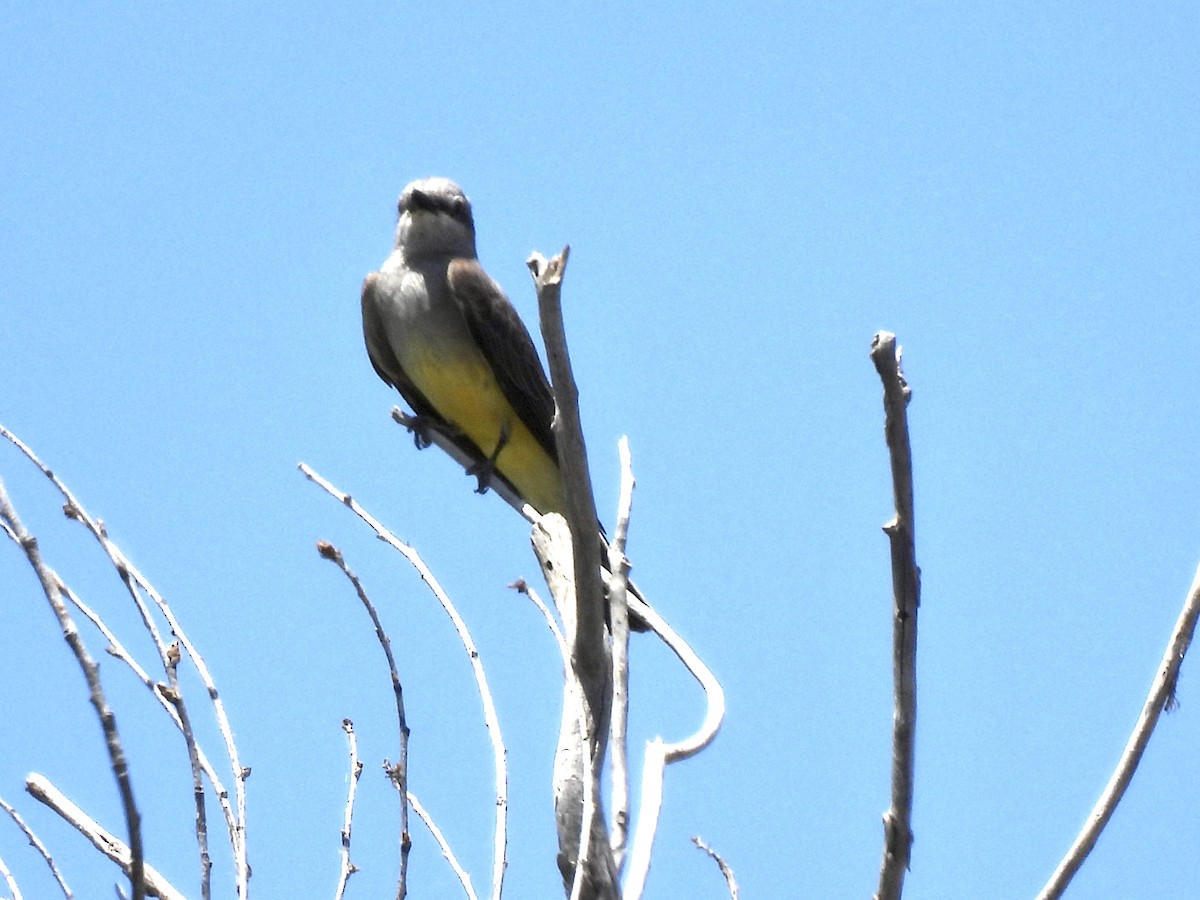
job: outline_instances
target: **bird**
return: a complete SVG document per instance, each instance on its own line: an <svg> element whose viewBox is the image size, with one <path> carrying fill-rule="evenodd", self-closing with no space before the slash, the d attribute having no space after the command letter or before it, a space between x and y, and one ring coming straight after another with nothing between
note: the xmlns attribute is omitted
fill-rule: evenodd
<svg viewBox="0 0 1200 900"><path fill-rule="evenodd" d="M399 392L416 416L408 422L418 449L429 445L434 430L452 441L471 462L468 471L478 479L477 491L484 494L496 478L540 514L566 513L565 493L552 426L555 409L553 393L533 340L508 297L478 262L472 205L460 186L447 178L433 177L410 182L400 195L394 248L379 270L366 276L361 294L363 332L368 355L378 377ZM646 625L635 615L630 624L637 631Z"/></svg>
<svg viewBox="0 0 1200 900"><path fill-rule="evenodd" d="M398 391L416 415L414 434L418 446L427 446L431 429L451 439L474 462L469 471L478 477L481 494L493 478L500 478L539 513L565 512L565 502L552 427L555 399L531 336L503 291L478 262L471 203L458 185L445 178L428 178L407 184L400 198L394 249L379 271L367 275L362 288L363 331L368 354L378 376Z"/></svg>

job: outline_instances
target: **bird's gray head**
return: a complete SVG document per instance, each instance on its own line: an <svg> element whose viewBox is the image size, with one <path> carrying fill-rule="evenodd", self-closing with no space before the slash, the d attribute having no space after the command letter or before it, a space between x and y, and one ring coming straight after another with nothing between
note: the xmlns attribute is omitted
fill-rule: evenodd
<svg viewBox="0 0 1200 900"><path fill-rule="evenodd" d="M470 202L460 187L448 179L435 177L414 181L406 186L398 202L399 217L396 234L396 247L408 260L432 256L459 256L472 258L476 256L474 227Z"/></svg>

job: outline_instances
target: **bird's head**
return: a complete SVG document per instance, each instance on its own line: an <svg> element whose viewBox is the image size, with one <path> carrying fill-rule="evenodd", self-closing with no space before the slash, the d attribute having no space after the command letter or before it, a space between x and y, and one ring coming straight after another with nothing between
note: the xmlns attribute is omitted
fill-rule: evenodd
<svg viewBox="0 0 1200 900"><path fill-rule="evenodd" d="M475 258L475 233L470 202L460 187L448 179L435 177L414 181L406 186L398 202L398 222L396 234L396 247L409 259L432 256L455 256Z"/></svg>

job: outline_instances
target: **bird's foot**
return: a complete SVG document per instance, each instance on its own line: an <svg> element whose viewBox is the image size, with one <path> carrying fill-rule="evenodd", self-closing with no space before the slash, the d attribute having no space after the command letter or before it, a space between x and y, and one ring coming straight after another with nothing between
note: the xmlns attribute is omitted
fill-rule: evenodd
<svg viewBox="0 0 1200 900"><path fill-rule="evenodd" d="M415 446L419 450L429 447L433 442L432 433L436 431L452 438L458 433L458 429L453 426L432 417L420 415L409 415L397 407L392 409L392 416L395 421L405 427L413 436Z"/></svg>
<svg viewBox="0 0 1200 900"><path fill-rule="evenodd" d="M486 493L491 485L492 479L496 472L496 462L500 453L507 444L510 436L509 428L505 425L501 430L495 449L487 459L479 461L466 469L468 475L476 476L478 483L475 493L482 494Z"/></svg>

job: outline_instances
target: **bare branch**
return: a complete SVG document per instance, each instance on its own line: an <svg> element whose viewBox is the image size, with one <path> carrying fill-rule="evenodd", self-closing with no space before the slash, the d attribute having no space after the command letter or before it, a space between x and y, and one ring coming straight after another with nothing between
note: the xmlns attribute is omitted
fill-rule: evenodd
<svg viewBox="0 0 1200 900"><path fill-rule="evenodd" d="M635 483L627 437L622 436L618 445L622 473L616 526L613 539L609 546L608 567L612 575L607 585L612 632L613 672L613 698L610 731L611 759L611 797L612 819L609 842L618 873L623 868L628 837L629 815L629 778L627 732L629 705L629 618L627 594L629 563L625 553Z"/></svg>
<svg viewBox="0 0 1200 900"><path fill-rule="evenodd" d="M1180 667L1193 637L1200 614L1200 566L1198 568L1179 616L1173 629L1141 713L1114 772L1074 843L1038 896L1038 900L1052 900L1061 896L1091 851L1130 784L1162 711L1172 709Z"/></svg>
<svg viewBox="0 0 1200 900"><path fill-rule="evenodd" d="M693 835L691 839L695 846L704 852L717 863L720 871L726 881L730 894L731 900L738 900L739 894L739 889L732 869L721 855L713 849L698 836Z"/></svg>
<svg viewBox="0 0 1200 900"><path fill-rule="evenodd" d="M350 854L353 812L357 786L363 767L357 752L357 740L352 721L348 718L343 720L342 727L347 736L350 762L349 784L347 800L345 808L343 828L341 832L341 867L339 880L335 894L336 900L343 900L348 880L359 868L351 863Z"/></svg>
<svg viewBox="0 0 1200 900"><path fill-rule="evenodd" d="M60 586L66 598L96 627L109 643L106 652L114 658L126 664L160 705L183 736L189 752L189 760L194 749L198 765L208 779L224 815L231 840L237 829L233 809L229 801L229 793L193 733L189 739L190 728L185 730L183 721L175 703L146 672L124 646L99 615L78 596L69 585L62 583L60 578ZM182 694L177 697L182 703Z"/></svg>
<svg viewBox="0 0 1200 900"><path fill-rule="evenodd" d="M26 777L26 789L31 796L48 806L89 840L97 850L114 862L132 879L133 866L129 847L95 821L64 795L47 779L36 773ZM147 863L143 863L142 882L134 885L135 897L156 897L162 900L185 900L184 895L175 889L160 873Z"/></svg>
<svg viewBox="0 0 1200 900"><path fill-rule="evenodd" d="M550 261L536 251L526 262L536 286L542 335L547 355L556 408L553 425L559 465L565 486L565 514L573 546L574 632L569 624L566 632L572 647L572 669L579 683L588 716L586 777L590 782L583 795L598 798L600 773L606 751L612 694L612 662L605 623L607 602L601 578L596 577L601 565L600 544L596 538L598 523L578 405L578 391L571 368L561 307L561 285L570 251L566 247ZM584 868L589 883L582 886L582 897L615 895L617 874L603 819L602 805L597 801L591 805L596 819L585 831L589 837L578 849L577 866ZM560 829L560 867L569 861L575 836ZM576 813L559 810L557 816L560 826ZM570 708L564 708L564 726L575 720ZM557 801L577 802L570 792L559 795ZM601 841L594 840L594 831L603 836Z"/></svg>
<svg viewBox="0 0 1200 900"><path fill-rule="evenodd" d="M195 827L201 867L201 895L204 900L211 900L211 874L212 862L209 854L204 784L198 748L185 702L180 687L177 670L180 659L179 645L177 641L169 647L166 671L169 686L159 691L175 707L185 741L193 783L193 794L195 806Z"/></svg>
<svg viewBox="0 0 1200 900"><path fill-rule="evenodd" d="M12 900L23 900L23 896L15 879L5 863L2 857L0 857L0 876L2 876L7 887L12 896Z"/></svg>
<svg viewBox="0 0 1200 900"><path fill-rule="evenodd" d="M565 881L570 878L570 899L577 900L582 895L593 830L583 828L583 823L595 820L594 780L588 770L590 755L586 752L587 712L577 678L573 670L569 644L554 616L535 590L522 580L512 586L528 596L542 613L559 649L564 679L563 721L561 726L553 780L557 828L560 839L559 869ZM547 534L534 534L535 550L559 606L573 615L574 601L570 594L560 597L557 573L552 576L545 563L558 559L562 543L569 542L565 524L558 516L555 523L564 530L557 543ZM565 794L582 791L582 799L566 799ZM573 723L566 719L572 708L576 714ZM577 820L568 815L575 809L581 810ZM562 565L559 570L569 573L570 565ZM577 836L566 842L562 839L568 834ZM541 531L545 528L540 522L536 527Z"/></svg>
<svg viewBox="0 0 1200 900"><path fill-rule="evenodd" d="M60 888L66 900L73 900L73 894L48 849L27 824L15 809L2 798L0 798L0 808L4 809L26 836L30 844L43 858Z"/></svg>
<svg viewBox="0 0 1200 900"><path fill-rule="evenodd" d="M669 744L657 738L647 743L644 759L642 789L637 825L631 850L623 897L627 900L637 900L644 893L663 797L665 766L694 756L710 744L719 732L725 712L725 699L723 689L711 671L695 652L652 607L644 605L640 612L651 629L658 634L700 684L707 701L705 717L697 731L682 741Z"/></svg>
<svg viewBox="0 0 1200 900"><path fill-rule="evenodd" d="M908 869L913 838L911 819L913 797L916 706L916 659L917 617L920 594L920 573L916 563L912 465L906 410L912 393L901 370L901 353L891 332L879 332L873 339L870 355L883 383L886 439L891 465L896 516L883 527L890 540L893 588L893 648L894 704L891 805L884 817L884 849L876 900L897 900L901 896L905 874Z"/></svg>
<svg viewBox="0 0 1200 900"><path fill-rule="evenodd" d="M407 796L407 800L413 811L424 823L438 844L444 857L458 877L463 888L469 900L477 900L469 875L458 861L442 833L415 795L409 792Z"/></svg>
<svg viewBox="0 0 1200 900"><path fill-rule="evenodd" d="M552 513L538 519L531 536L534 550L564 625L560 646L564 676L563 709L553 775L553 791L556 825L560 849L557 861L565 886L569 885L571 900L582 898L616 897L618 893L618 875L610 853L595 854L595 847L605 848L607 842L598 789L599 779L595 770L600 764L591 752L589 716L580 679L574 668L574 659L569 649L573 644L577 608L573 581L572 544L568 526L560 514Z"/></svg>
<svg viewBox="0 0 1200 900"><path fill-rule="evenodd" d="M141 596L139 589L152 599L192 661L208 693L226 748L234 778L236 798L236 820L231 820L227 809L227 821L235 864L237 893L242 900L247 896L250 871L246 847L246 809L245 782L251 770L241 765L231 727L218 691L204 661L178 622L166 601L132 563L119 547L109 539L102 523L92 517L67 487L27 445L1 425L0 436L9 440L49 479L66 501L64 511L68 517L81 523L94 537L110 560L134 602L166 667L168 650ZM214 779L214 786L225 809L227 794ZM140 840L133 843L138 851L134 859L140 858Z"/></svg>
<svg viewBox="0 0 1200 900"><path fill-rule="evenodd" d="M585 829L582 824L595 821L595 782L588 769L591 755L586 752L587 714L578 679L573 670L569 643L553 614L535 591L522 580L512 586L528 596L542 613L559 649L564 679L563 721L561 727L553 781L557 825L560 838L559 868L564 880L570 878L570 900L580 900L585 886L585 875L589 862L592 829ZM554 525L562 529L557 541L552 538L541 520L537 523L533 537L535 550L558 606L566 612L565 621L574 615L574 600L568 586L561 584L569 581L569 576L559 579L558 572L570 573L572 567L559 557L569 545L569 533L560 517L555 517ZM565 800L564 793L582 791L582 800ZM559 817L575 809L581 810L577 821ZM577 835L564 846L563 836L567 834ZM566 719L573 708L575 715L573 724Z"/></svg>
<svg viewBox="0 0 1200 900"><path fill-rule="evenodd" d="M415 549L401 541L358 504L351 496L339 490L302 462L299 467L304 475L352 511L374 531L379 538L399 552L416 570L450 618L469 659L483 707L485 723L492 745L497 788L495 837L493 859L492 898L500 900L506 863L508 802L507 797L507 773L506 752L494 703L487 680L481 657L465 624L451 600Z"/></svg>
<svg viewBox="0 0 1200 900"><path fill-rule="evenodd" d="M77 661L88 685L91 703L99 719L121 800L132 850L129 863L129 872L134 900L141 900L145 895L143 876L143 852L140 815L133 794L132 782L114 714L108 705L100 679L99 667L89 653L63 600L59 577L42 559L36 538L26 530L10 500L2 479L0 479L0 517L8 526L27 558L58 621L64 637ZM1 429L10 440L14 439L5 429Z"/></svg>
<svg viewBox="0 0 1200 900"><path fill-rule="evenodd" d="M553 636L560 651L564 665L564 676L569 670L569 647L555 617L548 607L535 590L522 579L508 586L529 597L542 614Z"/></svg>
<svg viewBox="0 0 1200 900"><path fill-rule="evenodd" d="M601 582L595 575L600 570L599 545L595 538L598 519L591 487L587 456L578 407L578 391L571 369L561 309L561 284L569 255L568 246L550 261L536 252L526 261L536 286L542 331L556 404L553 429L565 488L566 509L564 515L570 528L574 551L577 627L573 648L575 670L581 679L590 714L598 729L607 727L607 709L611 694L611 665L605 639L605 602ZM602 760L606 732L601 730L591 737Z"/></svg>
<svg viewBox="0 0 1200 900"><path fill-rule="evenodd" d="M408 786L408 744L410 731L407 725L402 686L391 647L391 641L384 629L376 609L366 592L360 580L347 566L341 552L327 541L319 541L317 545L318 553L324 558L334 562L351 583L374 625L376 636L385 654L389 669L397 715L399 733L400 755L398 763L394 766L389 765L389 775L399 794L401 814L400 862L397 891L397 900L402 900L406 894L407 864L411 844L409 832L407 794ZM348 733L354 742L353 727L350 723Z"/></svg>

